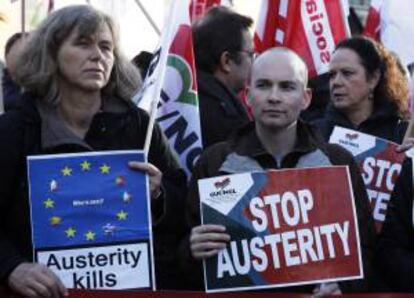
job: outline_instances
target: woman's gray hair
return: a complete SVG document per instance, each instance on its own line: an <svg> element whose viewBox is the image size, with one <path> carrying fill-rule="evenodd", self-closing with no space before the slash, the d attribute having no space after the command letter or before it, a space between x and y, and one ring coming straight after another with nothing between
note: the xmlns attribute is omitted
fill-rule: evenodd
<svg viewBox="0 0 414 298"><path fill-rule="evenodd" d="M39 28L31 33L27 44L18 63L16 76L18 83L28 91L43 100L50 103L56 100L58 94L57 77L58 73L57 56L59 50L64 41L68 38L72 31L76 29L84 35L91 35L97 32L105 24L108 26L112 34L114 45L114 65L108 83L102 90L102 97L111 96L118 97L129 101L141 85L141 80L139 72L135 66L131 63L120 53L118 29L111 17L99 11L88 5L76 5L74 6L69 6L54 12L39 26Z"/></svg>

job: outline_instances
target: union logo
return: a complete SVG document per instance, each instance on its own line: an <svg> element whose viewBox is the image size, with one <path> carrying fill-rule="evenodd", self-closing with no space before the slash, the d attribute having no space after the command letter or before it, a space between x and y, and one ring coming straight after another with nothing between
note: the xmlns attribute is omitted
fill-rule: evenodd
<svg viewBox="0 0 414 298"><path fill-rule="evenodd" d="M229 185L231 181L229 177L226 178L220 181L215 182L214 185L216 188L221 190L228 186Z"/></svg>
<svg viewBox="0 0 414 298"><path fill-rule="evenodd" d="M359 134L357 133L351 133L353 134L349 133L346 133L345 137L349 140L351 141L356 140L359 136Z"/></svg>

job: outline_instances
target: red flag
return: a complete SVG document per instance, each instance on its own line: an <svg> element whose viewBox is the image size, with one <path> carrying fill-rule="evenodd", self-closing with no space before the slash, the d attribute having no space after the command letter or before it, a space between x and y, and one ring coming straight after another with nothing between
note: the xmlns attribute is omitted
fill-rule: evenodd
<svg viewBox="0 0 414 298"><path fill-rule="evenodd" d="M380 8L382 0L373 0L371 3L368 13L366 23L364 30L364 35L368 36L378 41L380 40L380 20L381 22L380 13Z"/></svg>
<svg viewBox="0 0 414 298"><path fill-rule="evenodd" d="M308 65L310 76L318 75L326 72L331 58L331 54L336 44L341 40L349 35L348 24L345 17L345 9L341 0L303 0L299 1L277 0L263 0L254 38L255 46L255 50L260 53L271 47L282 46L290 48L302 57Z"/></svg>
<svg viewBox="0 0 414 298"><path fill-rule="evenodd" d="M221 6L232 6L231 0L191 0L190 7L190 16L192 21L199 19L210 7L223 5Z"/></svg>
<svg viewBox="0 0 414 298"><path fill-rule="evenodd" d="M396 1L372 0L364 33L366 35L381 41L387 48L389 50L396 53L405 66L414 63L414 49L412 45L414 41L414 23L412 19L412 16L414 12L414 0L400 0Z"/></svg>

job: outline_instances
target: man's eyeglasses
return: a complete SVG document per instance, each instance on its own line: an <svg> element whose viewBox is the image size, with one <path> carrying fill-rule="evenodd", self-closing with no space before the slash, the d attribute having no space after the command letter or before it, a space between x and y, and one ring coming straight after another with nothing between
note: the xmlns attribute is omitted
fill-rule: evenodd
<svg viewBox="0 0 414 298"><path fill-rule="evenodd" d="M256 53L254 51L240 50L237 52L242 52L247 54L249 58L254 59L256 57Z"/></svg>

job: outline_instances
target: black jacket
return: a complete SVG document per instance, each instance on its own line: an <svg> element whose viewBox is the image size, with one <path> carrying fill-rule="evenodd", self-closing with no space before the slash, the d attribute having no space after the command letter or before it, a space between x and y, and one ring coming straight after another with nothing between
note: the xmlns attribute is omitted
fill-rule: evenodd
<svg viewBox="0 0 414 298"><path fill-rule="evenodd" d="M126 102L121 100L112 99L104 101L102 110L94 116L84 140L74 138L55 143L53 133L46 146L46 123L40 115L36 101L25 93L22 99L22 104L19 109L10 111L0 117L0 266L0 281L4 284L12 270L22 262L32 261L32 247L27 182L26 159L28 155L109 150L136 149L143 148L149 117L145 112ZM156 267L163 268L158 275L161 284L168 283L171 276L176 277L172 263L175 258L175 250L182 225L183 195L186 191L186 179L176 160L170 151L168 144L160 129L156 125L153 135L148 160L163 172L163 186L164 194L163 198L152 205L153 217L158 217L159 221L154 228L154 244L155 255L159 256L156 261Z"/></svg>
<svg viewBox="0 0 414 298"><path fill-rule="evenodd" d="M201 129L202 133L203 147L206 148L216 143L226 140L233 131L241 127L250 121L247 113L239 98L222 83L212 75L199 70L197 73L200 119Z"/></svg>
<svg viewBox="0 0 414 298"><path fill-rule="evenodd" d="M12 79L6 67L3 71L2 82L2 86L4 110L7 111L15 108L18 106L20 99L22 95L22 90Z"/></svg>
<svg viewBox="0 0 414 298"><path fill-rule="evenodd" d="M340 283L341 290L347 292L359 292L368 290L371 277L371 261L374 253L375 239L374 223L371 216L369 203L364 185L356 163L350 153L338 145L327 144L321 141L319 136L304 123L299 122L297 132L297 142L293 151L286 155L279 166L273 156L266 151L255 132L254 123L249 124L241 129L226 142L222 142L211 147L202 154L194 169L190 184L187 200L187 223L190 228L200 225L200 204L197 185L198 179L230 174L242 171L246 172L254 170L290 168L296 168L299 160L308 155L310 160L320 166L326 165L318 163L325 158L333 165L345 165L349 166L355 201L361 246L364 269L365 279ZM189 243L189 236L181 241L180 256L183 261L183 269L192 280L191 284L194 288L203 289L202 281L201 262L192 258ZM238 159L235 164L237 171L228 172L230 159L227 159L233 152L244 159ZM313 290L313 286L304 286L285 289L291 292L307 292ZM259 168L249 169L247 165L257 164ZM318 152L324 158L320 159L311 154ZM226 162L226 170L221 168Z"/></svg>
<svg viewBox="0 0 414 298"><path fill-rule="evenodd" d="M410 292L414 292L414 284L413 280L414 272L414 221L413 198L413 163L411 158L408 158L404 161L401 173L397 181L387 209L387 213L380 237L375 263L378 264L380 269L393 291Z"/></svg>
<svg viewBox="0 0 414 298"><path fill-rule="evenodd" d="M385 103L378 106L374 107L374 111L368 119L362 122L359 126L355 127L344 114L331 105L327 107L323 118L315 121L313 123L320 131L327 142L335 126L339 126L355 130L394 142L400 144L403 140L408 124L407 122L402 120L394 107L389 104Z"/></svg>

